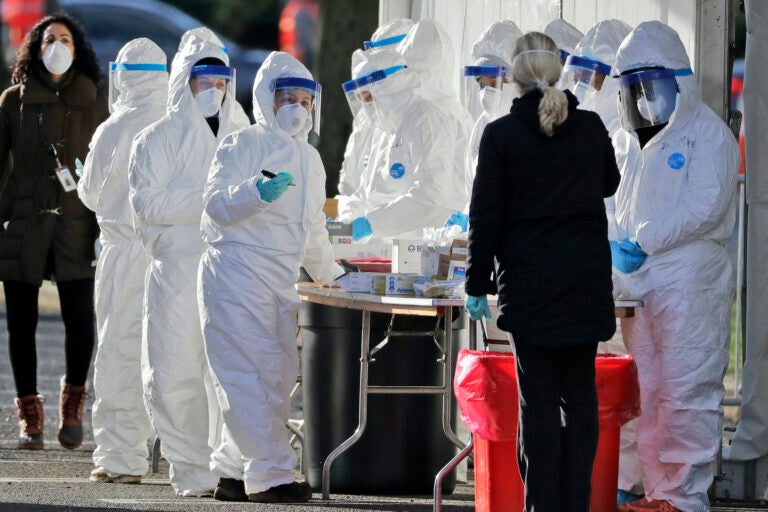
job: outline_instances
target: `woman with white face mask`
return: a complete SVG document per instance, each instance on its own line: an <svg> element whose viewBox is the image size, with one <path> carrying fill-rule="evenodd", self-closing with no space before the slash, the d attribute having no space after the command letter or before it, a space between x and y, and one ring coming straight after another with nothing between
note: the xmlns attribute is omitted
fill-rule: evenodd
<svg viewBox="0 0 768 512"><path fill-rule="evenodd" d="M4 169L0 176L2 194L0 216L0 275L5 291L11 362L16 385L20 432L18 448L23 449L43 449L43 400L37 387L35 341L38 293L44 279L56 280L65 328L66 374L61 381L59 442L68 449L78 448L83 442L82 415L86 396L85 386L94 344L94 245L98 232L95 216L81 203L76 190L76 160L85 161L90 139L97 127L108 115L107 99L99 95L97 88L101 75L97 61L76 20L63 13L41 19L27 36L19 49L13 70L12 85L0 96L0 160L6 162L13 155L13 169Z"/></svg>
<svg viewBox="0 0 768 512"><path fill-rule="evenodd" d="M294 286L302 265L316 282L330 284L345 272L334 260L322 209L325 201L325 172L318 152L306 140L311 129L319 133L320 86L302 64L288 53L272 52L260 67L253 85L254 124L222 140L212 164L205 189L202 231L207 248L201 260L198 275L198 301L207 356L216 384L216 391L224 419L223 441L236 465L213 463L212 470L220 479L213 497L222 501L301 502L311 499L310 485L293 481L296 458L285 427L290 411L290 393L299 372L296 340L298 300Z"/></svg>

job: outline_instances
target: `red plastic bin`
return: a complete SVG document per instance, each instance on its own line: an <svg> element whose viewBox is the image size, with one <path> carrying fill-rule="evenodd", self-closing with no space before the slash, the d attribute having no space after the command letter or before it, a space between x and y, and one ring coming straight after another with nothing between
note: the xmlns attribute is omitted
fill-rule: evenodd
<svg viewBox="0 0 768 512"><path fill-rule="evenodd" d="M518 413L514 355L507 353L499 353L462 349L459 355L454 383L462 419L470 430L474 432L475 470L475 511L480 512L520 511L524 509L524 489L517 462L516 444ZM600 432L591 479L592 490L590 504L590 512L615 512L618 479L619 437L621 425L639 415L640 406L636 367L630 355L599 354L595 360Z"/></svg>

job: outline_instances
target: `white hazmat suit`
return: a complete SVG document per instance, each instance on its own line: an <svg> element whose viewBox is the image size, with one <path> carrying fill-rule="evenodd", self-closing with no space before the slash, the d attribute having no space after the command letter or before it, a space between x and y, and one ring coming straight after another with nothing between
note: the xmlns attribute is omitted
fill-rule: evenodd
<svg viewBox="0 0 768 512"><path fill-rule="evenodd" d="M404 58L407 66L417 75L421 83L421 95L428 99L437 103L453 122L459 123L466 139L474 123L474 119L459 101L457 92L454 87L454 72L455 68L453 44L449 35L441 23L434 19L427 18L421 20L410 29L407 35L396 49Z"/></svg>
<svg viewBox="0 0 768 512"><path fill-rule="evenodd" d="M466 136L461 126L450 117L441 106L418 95L419 79L410 68L402 69L371 85L370 90L374 98L376 126L387 133L375 144L363 182L344 210L340 211L339 219L350 221L362 216L366 217L374 237L418 238L425 227L440 228L449 214L464 206L463 152L466 147ZM393 69L405 64L399 55L388 52L377 52L367 55L367 71Z"/></svg>
<svg viewBox="0 0 768 512"><path fill-rule="evenodd" d="M576 46L573 55L587 58L611 67L615 60L618 49L624 39L631 31L632 27L620 20L612 19L601 21L592 26ZM599 115L611 138L621 126L621 118L618 105L618 79L611 77L614 72L604 75L600 90L591 90L587 92L585 100L579 107L594 111ZM642 494L642 476L637 455L636 428L636 419L621 427L621 438L620 443L621 451L618 488L636 494ZM609 240L619 241L615 218L615 197L605 198ZM627 354L627 349L620 336L615 337L598 347L599 353ZM621 295L619 277L614 275L614 295Z"/></svg>
<svg viewBox="0 0 768 512"><path fill-rule="evenodd" d="M163 454L170 464L171 483L178 496L208 495L217 483L209 468L212 449L219 438L220 414L213 390L199 322L195 273L205 246L200 234L205 182L218 142L239 126L232 122L234 84L229 80L226 95L218 113L218 134L214 135L190 86L190 77L194 64L204 58L215 58L227 64L229 60L220 40L209 30L204 28L185 35L184 43L172 61L167 112L163 118L140 133L134 141L130 165L131 202L136 216L136 226L151 261L146 276L143 340L147 357L142 368L145 398L152 423L162 441Z"/></svg>
<svg viewBox="0 0 768 512"><path fill-rule="evenodd" d="M473 126L470 137L466 155L465 186L467 201L464 212L468 213L469 202L473 185L478 156L480 139L486 126L494 120L508 113L513 100L518 94L516 88L511 82L511 53L518 38L522 36L522 32L514 22L509 20L492 23L480 36L473 46L471 55L476 66L501 66L506 67L508 83L503 84L500 101L493 106L483 105L483 109Z"/></svg>
<svg viewBox="0 0 768 512"><path fill-rule="evenodd" d="M689 59L676 31L657 21L641 23L622 43L614 65L620 73L652 65L676 70L678 90L675 107L668 124L641 148L635 131L618 130L613 140L622 177L616 196L616 217L621 237L634 237L648 257L639 269L629 275L619 274L630 296L644 300L644 307L636 309L635 317L622 319L623 338L638 367L642 413L637 422L638 449L646 497L650 500L665 500L685 512L709 511L707 491L713 479L714 462L720 445L722 429L721 400L724 394L723 379L728 359L730 308L733 290L730 265L724 245L733 231L737 172L740 159L737 143L727 125L702 102L697 81L690 71Z"/></svg>
<svg viewBox="0 0 768 512"><path fill-rule="evenodd" d="M141 364L142 305L144 296L144 280L148 259L134 230L129 195L128 163L132 140L137 133L161 117L167 100L168 80L165 52L150 39L140 38L128 42L117 54L115 70L110 72L110 82L119 95L110 107L112 114L96 131L92 139L82 178L78 183L78 194L84 204L95 212L100 228L101 253L96 267L95 302L98 337L98 347L94 365L94 400L92 421L95 444L93 459L98 471L106 471L109 477L124 475L144 475L148 469L147 442L152 430L142 397Z"/></svg>
<svg viewBox="0 0 768 512"><path fill-rule="evenodd" d="M205 210L202 220L203 236L208 245L199 268L199 306L206 347L224 420L224 443L235 457L214 460L213 472L222 477L244 480L246 493L251 494L294 481L295 456L285 427L290 411L289 395L298 375L297 334L298 299L294 286L302 265L316 282L328 284L345 272L334 261L322 210L325 198L325 171L318 152L306 142L310 124L292 137L278 126L274 112L274 95L271 88L276 79L286 77L312 79L311 74L298 60L286 53L274 51L264 62L256 75L253 91L255 125L226 137L216 153L205 190ZM261 177L260 169L289 171L295 185L270 203L262 198L256 184Z"/></svg>
<svg viewBox="0 0 768 512"><path fill-rule="evenodd" d="M367 165L374 136L374 129L372 120L362 111L354 116L352 131L348 139L340 172L338 189L341 196L350 196L357 190L360 185L362 175ZM383 24L373 33L370 43L374 45L372 51L379 51L385 48L391 51L395 51L397 43L405 37L408 31L414 25L411 19L396 19ZM356 69L365 62L364 52L356 49L351 58L351 76L356 79Z"/></svg>

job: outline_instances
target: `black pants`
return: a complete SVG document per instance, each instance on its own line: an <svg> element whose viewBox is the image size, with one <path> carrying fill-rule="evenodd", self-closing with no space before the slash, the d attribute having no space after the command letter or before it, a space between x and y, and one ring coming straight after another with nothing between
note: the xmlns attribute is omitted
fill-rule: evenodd
<svg viewBox="0 0 768 512"><path fill-rule="evenodd" d="M518 461L525 488L526 512L589 512L590 480L598 439L597 398L595 384L595 357L598 343L571 347L546 348L516 343L515 347L520 409L518 448Z"/></svg>
<svg viewBox="0 0 768 512"><path fill-rule="evenodd" d="M9 353L18 397L38 393L37 384L37 374L36 330L38 321L38 304L39 286L20 282L3 281L6 302L7 324L9 336ZM62 318L65 326L65 342L66 382L75 386L85 385L94 347L94 279L84 279L57 283Z"/></svg>

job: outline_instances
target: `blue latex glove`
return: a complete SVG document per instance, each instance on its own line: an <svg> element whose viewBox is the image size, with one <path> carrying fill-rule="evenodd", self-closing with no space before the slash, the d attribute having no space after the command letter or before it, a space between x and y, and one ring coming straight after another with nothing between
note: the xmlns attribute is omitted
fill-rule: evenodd
<svg viewBox="0 0 768 512"><path fill-rule="evenodd" d="M365 237L373 234L371 226L368 220L365 216L362 216L357 218L352 221L352 229L353 241L357 241Z"/></svg>
<svg viewBox="0 0 768 512"><path fill-rule="evenodd" d="M293 178L291 174L285 171L281 171L273 178L262 177L255 183L263 200L270 203L279 198L288 188L293 181Z"/></svg>
<svg viewBox="0 0 768 512"><path fill-rule="evenodd" d="M75 159L76 174L78 177L82 177L83 175L84 166L82 162L81 162L79 158Z"/></svg>
<svg viewBox="0 0 768 512"><path fill-rule="evenodd" d="M468 215L461 211L457 211L451 215L445 223L443 227L449 227L455 225L461 227L461 232L466 232L468 228L468 223L469 219Z"/></svg>
<svg viewBox="0 0 768 512"><path fill-rule="evenodd" d="M465 303L465 308L469 314L472 320L479 320L485 317L488 321L492 320L492 315L489 308L486 296L467 296Z"/></svg>
<svg viewBox="0 0 768 512"><path fill-rule="evenodd" d="M644 252L634 238L626 238L619 242L620 248L634 256L638 256L647 257L647 253Z"/></svg>
<svg viewBox="0 0 768 512"><path fill-rule="evenodd" d="M621 272L627 274L634 272L639 269L647 257L647 254L641 249L637 243L628 239L625 239L620 242L610 241L612 261L613 266Z"/></svg>

